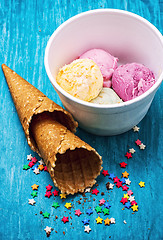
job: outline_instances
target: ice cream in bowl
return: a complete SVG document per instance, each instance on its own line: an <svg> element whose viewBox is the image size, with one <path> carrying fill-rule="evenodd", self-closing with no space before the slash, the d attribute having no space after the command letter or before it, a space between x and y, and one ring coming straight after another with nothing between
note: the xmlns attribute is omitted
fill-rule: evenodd
<svg viewBox="0 0 163 240"><path fill-rule="evenodd" d="M65 22L53 33L48 42L45 53L45 65L46 71L51 82L59 96L64 106L74 117L78 122L80 127L91 133L105 136L120 134L129 130L140 122L146 114L151 104L155 94L161 83L163 78L163 38L158 29L145 19L135 14L126 11L111 9L102 9L98 10L94 10L79 14L71 18Z"/></svg>

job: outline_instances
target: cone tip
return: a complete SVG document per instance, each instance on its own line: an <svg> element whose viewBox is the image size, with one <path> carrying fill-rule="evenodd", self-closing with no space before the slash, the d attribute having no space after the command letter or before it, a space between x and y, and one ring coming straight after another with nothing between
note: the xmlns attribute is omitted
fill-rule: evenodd
<svg viewBox="0 0 163 240"><path fill-rule="evenodd" d="M1 66L3 71L7 68L8 68L6 64L5 66L4 62Z"/></svg>

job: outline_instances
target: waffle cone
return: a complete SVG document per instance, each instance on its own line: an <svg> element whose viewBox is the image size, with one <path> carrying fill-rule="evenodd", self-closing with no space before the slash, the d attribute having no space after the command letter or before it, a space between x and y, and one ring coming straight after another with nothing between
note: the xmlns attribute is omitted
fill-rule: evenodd
<svg viewBox="0 0 163 240"><path fill-rule="evenodd" d="M44 159L51 177L55 185L60 189L62 193L71 194L77 193L78 191L83 192L86 187L92 187L96 181L96 177L100 174L102 162L101 156L93 148L76 136L74 135L77 125L72 116L72 115L48 98L41 92L5 65L3 63L2 68L5 76L14 102L29 145L33 151L35 151Z"/></svg>
<svg viewBox="0 0 163 240"><path fill-rule="evenodd" d="M78 191L83 192L86 187L92 187L96 181L95 182L95 178L100 174L102 161L98 153L90 146L76 136L70 131L65 127L56 121L47 113L43 113L33 118L31 125L31 132L37 144L37 146L45 162L47 167L55 186L56 186L60 189L62 193L71 194L77 193Z"/></svg>
<svg viewBox="0 0 163 240"><path fill-rule="evenodd" d="M72 115L61 107L51 100L45 95L40 91L12 70L4 64L2 64L2 68L12 97L18 114L25 133L28 143L32 150L37 152L40 155L39 151L36 145L34 140L31 135L29 131L29 127L33 116L39 114L43 112L51 112L54 118L73 132L75 132L78 125L76 121L75 122L72 116Z"/></svg>

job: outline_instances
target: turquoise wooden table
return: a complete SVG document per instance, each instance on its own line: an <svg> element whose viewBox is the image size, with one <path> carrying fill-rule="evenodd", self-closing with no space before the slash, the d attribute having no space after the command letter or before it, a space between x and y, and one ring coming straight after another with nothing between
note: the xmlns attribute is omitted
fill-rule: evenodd
<svg viewBox="0 0 163 240"><path fill-rule="evenodd" d="M163 103L162 94L163 86L160 87L146 116L139 124L140 129L137 133L131 130L119 136L107 137L94 136L78 128L77 135L97 150L103 159L103 168L110 174L105 176L101 173L97 180L97 184L93 188L99 191L97 196L92 193L78 194L62 199L58 196L45 197L46 187L50 184L55 195L57 190L54 186L47 171L41 170L39 174L33 173L34 169L23 170L24 165L28 165L27 155L31 154L40 161L39 157L29 148L6 82L1 69L0 74L1 83L0 100L0 108L1 112L0 119L0 192L0 240L21 240L30 239L39 240L47 238L45 229L52 228L49 239L114 239L118 240L133 239L140 240L144 239L157 240L163 239L163 215L162 198L163 174L162 168L163 152L163 131L162 127L163 119ZM147 19L163 33L163 0L139 0L135 1L129 0L102 0L98 1L90 0L69 1L65 0L59 1L42 1L0 0L0 60L7 65L57 103L62 105L47 76L44 67L44 54L47 41L55 29L67 19L77 14L88 10L100 8L116 8L131 11ZM111 178L113 174L119 178L125 170L129 175L130 185L127 185L132 192L139 209L134 212L129 205L124 205L120 202L125 191L117 187ZM126 153L133 148L137 151L129 159L125 158ZM143 151L135 142L138 138L146 147ZM105 199L105 205L101 204L101 213L96 213L101 199ZM109 182L115 185L113 189L107 190L105 185ZM72 208L67 210L64 205L71 202ZM95 222L98 216L103 219L101 224ZM79 216L75 215L75 211L79 209L83 213ZM121 162L129 164L124 168L119 167ZM39 185L38 190L32 190L33 184ZM70 221L65 223L62 220L65 215ZM34 199L35 205L29 204L29 199ZM140 181L145 182L145 188L139 185ZM107 218L112 220L111 224L107 225ZM110 204L109 215L107 214L108 204ZM90 228L91 232L83 231ZM93 213L87 210L91 207ZM57 201L59 206L55 206Z"/></svg>

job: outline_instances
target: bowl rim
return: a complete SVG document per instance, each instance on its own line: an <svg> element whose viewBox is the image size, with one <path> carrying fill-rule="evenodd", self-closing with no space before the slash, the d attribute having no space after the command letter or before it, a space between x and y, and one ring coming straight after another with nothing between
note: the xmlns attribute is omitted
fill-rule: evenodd
<svg viewBox="0 0 163 240"><path fill-rule="evenodd" d="M126 101L121 103L111 104L99 104L87 102L83 100L77 99L79 98L74 97L59 86L52 74L48 63L48 57L50 48L53 41L53 40L58 33L69 24L74 21L80 18L88 15L92 15L102 13L116 13L132 17L140 21L150 28L151 29L152 29L155 34L159 39L163 48L163 37L160 31L151 23L146 19L137 14L125 10L115 9L94 9L96 10L91 10L80 13L70 18L61 24L53 33L49 39L45 50L44 63L47 74L54 88L64 96L69 99L73 102L77 103L86 107L102 109L112 109L124 107L140 101L146 98L147 97L158 88L162 81L163 77L163 70L154 85L145 92L139 96L131 100Z"/></svg>

